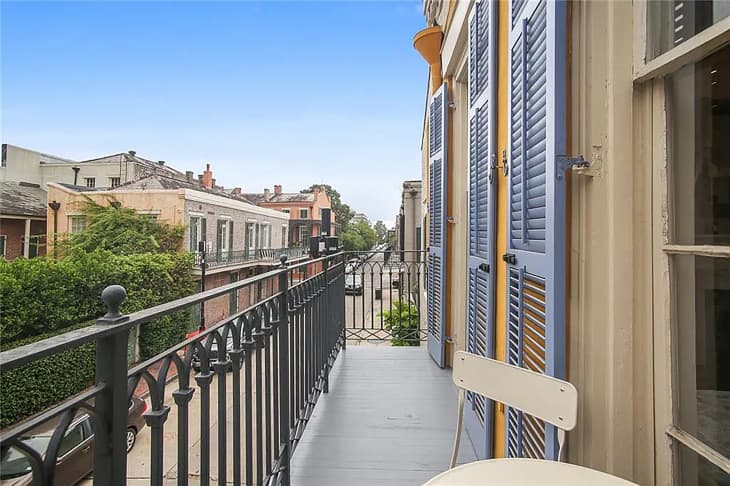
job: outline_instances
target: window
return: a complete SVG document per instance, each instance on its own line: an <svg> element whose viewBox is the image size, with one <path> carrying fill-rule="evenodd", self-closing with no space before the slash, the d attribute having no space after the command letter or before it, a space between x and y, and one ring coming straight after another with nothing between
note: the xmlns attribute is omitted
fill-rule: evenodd
<svg viewBox="0 0 730 486"><path fill-rule="evenodd" d="M245 245L249 256L252 255L255 250L256 246L256 227L255 223L246 223Z"/></svg>
<svg viewBox="0 0 730 486"><path fill-rule="evenodd" d="M70 233L75 234L85 231L87 225L87 221L85 216L69 216L69 223Z"/></svg>
<svg viewBox="0 0 730 486"><path fill-rule="evenodd" d="M189 238L190 244L189 248L191 252L198 251L198 246L199 242L204 240L204 218L197 216L190 216L189 234Z"/></svg>
<svg viewBox="0 0 730 486"><path fill-rule="evenodd" d="M0 166L2 167L6 167L7 165L7 144L2 144L2 153Z"/></svg>
<svg viewBox="0 0 730 486"><path fill-rule="evenodd" d="M288 246L287 243L287 238L288 228L286 225L282 225L281 234L281 248L285 248Z"/></svg>
<svg viewBox="0 0 730 486"><path fill-rule="evenodd" d="M5 235L0 235L0 257L4 257L5 256L6 246L7 236Z"/></svg>
<svg viewBox="0 0 730 486"><path fill-rule="evenodd" d="M299 212L300 219L308 219L309 215L308 209L300 209Z"/></svg>
<svg viewBox="0 0 730 486"><path fill-rule="evenodd" d="M262 224L261 227L260 239L260 243L259 248L270 248L271 244L271 224Z"/></svg>
<svg viewBox="0 0 730 486"><path fill-rule="evenodd" d="M232 222L229 220L218 220L217 233L217 251L220 256L224 258L227 257L229 251L232 245Z"/></svg>
<svg viewBox="0 0 730 486"><path fill-rule="evenodd" d="M84 439L83 427L83 423L78 423L67 432L64 438L61 443L58 454L59 458L63 456L71 451L82 443Z"/></svg>
<svg viewBox="0 0 730 486"><path fill-rule="evenodd" d="M121 178L119 177L111 177L110 180L110 185L112 188L120 186L120 182Z"/></svg>
<svg viewBox="0 0 730 486"><path fill-rule="evenodd" d="M282 209L282 213L283 212L287 214L290 214L291 211L290 208L286 208Z"/></svg>
<svg viewBox="0 0 730 486"><path fill-rule="evenodd" d="M730 3L726 0L705 0L701 1L689 0L650 0L647 7L647 28L648 32L647 59L651 60L688 40L690 38L727 17L730 13Z"/></svg>
<svg viewBox="0 0 730 486"><path fill-rule="evenodd" d="M722 433L728 422L727 405L730 401L730 261L719 256L699 254L694 245L710 245L726 253L730 248L730 160L726 155L730 150L730 57L730 47L725 47L695 64L685 66L668 77L666 81L668 125L671 133L669 159L672 185L669 189L670 197L671 245L670 268L675 312L672 325L676 367L674 379L677 408L674 425L724 457L730 457L730 444ZM717 468L683 442L679 455L680 484L715 484Z"/></svg>
<svg viewBox="0 0 730 486"><path fill-rule="evenodd" d="M300 239L299 240L300 246L304 247L308 247L309 245L310 236L311 232L310 228L305 226L301 226L299 230Z"/></svg>
<svg viewBox="0 0 730 486"><path fill-rule="evenodd" d="M229 315L232 315L238 312L238 289L230 291L229 300ZM230 283L238 282L239 278L239 274L236 272L230 274Z"/></svg>
<svg viewBox="0 0 730 486"><path fill-rule="evenodd" d="M93 177L89 177L85 178L85 186L88 188L94 188L95 186L95 178Z"/></svg>

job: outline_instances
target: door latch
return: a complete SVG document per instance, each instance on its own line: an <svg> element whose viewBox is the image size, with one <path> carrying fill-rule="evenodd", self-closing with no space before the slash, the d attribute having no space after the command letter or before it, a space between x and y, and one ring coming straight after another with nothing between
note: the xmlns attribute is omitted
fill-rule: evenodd
<svg viewBox="0 0 730 486"><path fill-rule="evenodd" d="M580 169L586 169L590 167L590 162L586 160L581 154L575 157L571 157L563 155L556 156L557 168L558 170L556 175L558 179L563 178L566 171L573 168Z"/></svg>
<svg viewBox="0 0 730 486"><path fill-rule="evenodd" d="M504 260L507 264L514 265L517 263L516 255L509 253L507 253L502 256L503 262Z"/></svg>
<svg viewBox="0 0 730 486"><path fill-rule="evenodd" d="M490 271L490 265L486 263L481 263L478 267L478 269L486 273L489 273Z"/></svg>

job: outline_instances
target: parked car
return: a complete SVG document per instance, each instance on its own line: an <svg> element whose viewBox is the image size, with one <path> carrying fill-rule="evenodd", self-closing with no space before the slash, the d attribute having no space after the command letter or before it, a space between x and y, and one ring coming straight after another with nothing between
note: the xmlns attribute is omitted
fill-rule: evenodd
<svg viewBox="0 0 730 486"><path fill-rule="evenodd" d="M354 273L347 273L345 276L345 294L363 295L363 291L362 276L358 274Z"/></svg>
<svg viewBox="0 0 730 486"><path fill-rule="evenodd" d="M210 350L209 355L209 362L212 363L218 360L218 343L217 339L212 341ZM226 341L226 359L230 358L229 357L229 353L234 349L233 336L229 331ZM193 355L192 362L193 367L196 371L200 371L201 367L201 361L196 348L196 350ZM217 332L221 333L221 329Z"/></svg>
<svg viewBox="0 0 730 486"><path fill-rule="evenodd" d="M93 457L94 435L90 416L83 411L79 411L69 426L60 446L56 467L55 484L60 486L72 485L77 483L93 472ZM10 447L0 459L0 486L23 486L32 484L31 464L27 457L15 447ZM127 453L135 446L137 434L145 425L143 415L147 408L146 402L140 398L134 397L130 400L128 412L126 445ZM44 456L54 431L60 421L60 417L49 421L31 430L21 441Z"/></svg>

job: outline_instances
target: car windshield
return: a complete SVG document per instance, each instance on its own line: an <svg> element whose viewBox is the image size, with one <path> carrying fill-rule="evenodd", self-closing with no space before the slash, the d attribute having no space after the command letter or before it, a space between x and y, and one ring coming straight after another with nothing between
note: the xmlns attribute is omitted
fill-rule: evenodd
<svg viewBox="0 0 730 486"><path fill-rule="evenodd" d="M31 462L24 453L15 447L11 447L3 457L0 463L0 479L10 479L26 475L32 471ZM31 447L41 454L44 454L50 441L50 436L34 436L21 439L24 445Z"/></svg>

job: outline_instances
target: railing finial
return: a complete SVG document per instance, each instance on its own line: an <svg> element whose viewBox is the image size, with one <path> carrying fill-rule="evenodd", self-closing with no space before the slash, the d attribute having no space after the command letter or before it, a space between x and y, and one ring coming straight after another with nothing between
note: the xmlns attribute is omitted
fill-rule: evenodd
<svg viewBox="0 0 730 486"><path fill-rule="evenodd" d="M101 296L102 300L107 308L107 313L96 322L105 324L116 323L127 319L127 317L122 315L120 311L120 308L127 296L126 289L120 285L109 285L102 291Z"/></svg>
<svg viewBox="0 0 730 486"><path fill-rule="evenodd" d="M283 254L281 254L279 260L280 258L281 265L282 267L286 267L286 264L288 257L285 253Z"/></svg>

